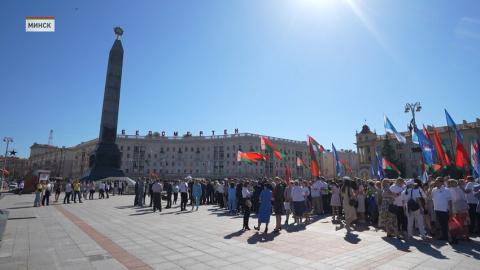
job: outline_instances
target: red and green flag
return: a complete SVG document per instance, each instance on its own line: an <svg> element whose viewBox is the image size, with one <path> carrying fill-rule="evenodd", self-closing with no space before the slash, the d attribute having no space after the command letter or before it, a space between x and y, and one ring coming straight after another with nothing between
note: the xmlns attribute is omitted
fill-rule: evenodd
<svg viewBox="0 0 480 270"><path fill-rule="evenodd" d="M297 158L296 163L298 168L299 167L307 167L305 162L302 158L298 157Z"/></svg>
<svg viewBox="0 0 480 270"><path fill-rule="evenodd" d="M308 137L308 145L309 151L311 158L310 164L312 175L313 177L317 177L320 175L320 171L319 167L313 146L313 138L309 136Z"/></svg>
<svg viewBox="0 0 480 270"><path fill-rule="evenodd" d="M237 161L239 162L256 163L259 161L263 161L267 160L267 156L263 154L256 152L244 152L238 151L237 157Z"/></svg>
<svg viewBox="0 0 480 270"><path fill-rule="evenodd" d="M313 137L309 136L308 135L309 142L311 142L315 147L318 153L323 153L325 150L323 146L316 141Z"/></svg>
<svg viewBox="0 0 480 270"><path fill-rule="evenodd" d="M264 151L268 151L266 150L273 152L274 156L278 159L280 160L284 160L286 156L285 154L278 150L277 149L273 143L266 137L265 136L261 136L261 149Z"/></svg>
<svg viewBox="0 0 480 270"><path fill-rule="evenodd" d="M448 166L450 165L450 161L448 156L447 155L444 150L444 148L441 142L439 134L436 128L433 129L434 133L434 138L433 140L437 156L438 160L442 166Z"/></svg>
<svg viewBox="0 0 480 270"><path fill-rule="evenodd" d="M391 162L384 158L382 158L382 166L384 170L392 170L397 172L399 174L397 175L401 175L401 173L399 169Z"/></svg>
<svg viewBox="0 0 480 270"><path fill-rule="evenodd" d="M353 172L353 171L346 161L342 159L340 160L339 161L340 165L349 173L352 174Z"/></svg>

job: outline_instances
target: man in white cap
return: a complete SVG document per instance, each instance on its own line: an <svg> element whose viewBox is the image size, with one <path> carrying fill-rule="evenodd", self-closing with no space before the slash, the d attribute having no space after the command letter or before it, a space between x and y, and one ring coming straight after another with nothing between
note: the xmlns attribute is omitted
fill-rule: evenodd
<svg viewBox="0 0 480 270"><path fill-rule="evenodd" d="M408 239L412 239L413 233L413 224L416 224L419 230L422 240L426 240L426 233L424 224L423 213L424 211L422 203L420 202L420 198L426 198L426 196L422 189L417 184L412 178L405 183L407 187L402 195L403 197L403 201L407 218L407 227Z"/></svg>

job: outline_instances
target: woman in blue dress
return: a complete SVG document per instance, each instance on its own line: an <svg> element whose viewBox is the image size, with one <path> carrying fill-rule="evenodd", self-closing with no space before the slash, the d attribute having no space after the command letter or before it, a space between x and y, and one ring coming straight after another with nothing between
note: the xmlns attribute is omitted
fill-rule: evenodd
<svg viewBox="0 0 480 270"><path fill-rule="evenodd" d="M260 204L258 216L258 227L253 227L258 231L260 230L260 226L263 222L264 223L266 224L264 233L268 233L268 225L269 223L272 210L272 202L271 204L272 197L272 193L270 184L265 184L261 193L260 194Z"/></svg>

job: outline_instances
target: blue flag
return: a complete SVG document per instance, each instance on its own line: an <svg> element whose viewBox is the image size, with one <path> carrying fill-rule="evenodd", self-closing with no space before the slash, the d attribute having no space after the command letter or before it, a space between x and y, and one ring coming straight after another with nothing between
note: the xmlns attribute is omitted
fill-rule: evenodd
<svg viewBox="0 0 480 270"><path fill-rule="evenodd" d="M332 148L333 154L335 161L336 175L339 176L341 175L341 169L338 157L336 150L336 149L333 144L332 142Z"/></svg>
<svg viewBox="0 0 480 270"><path fill-rule="evenodd" d="M456 124L452 118L449 114L445 108L445 112L447 124L448 126L454 129L456 136L460 141L461 142L463 142L463 136L462 134L458 129Z"/></svg>
<svg viewBox="0 0 480 270"><path fill-rule="evenodd" d="M398 142L405 144L406 142L406 138L398 132L397 131L386 115L384 115L384 126L386 131L394 134Z"/></svg>
<svg viewBox="0 0 480 270"><path fill-rule="evenodd" d="M385 177L385 173L384 173L382 161L377 152L375 152L377 167L377 174L380 180L383 180Z"/></svg>
<svg viewBox="0 0 480 270"><path fill-rule="evenodd" d="M372 165L370 169L371 177L373 179L377 177L377 175L373 166Z"/></svg>
<svg viewBox="0 0 480 270"><path fill-rule="evenodd" d="M419 130L415 127L414 129L419 141L420 147L422 151L422 155L425 163L430 166L433 165L433 146L431 141L427 138L426 137L423 132Z"/></svg>

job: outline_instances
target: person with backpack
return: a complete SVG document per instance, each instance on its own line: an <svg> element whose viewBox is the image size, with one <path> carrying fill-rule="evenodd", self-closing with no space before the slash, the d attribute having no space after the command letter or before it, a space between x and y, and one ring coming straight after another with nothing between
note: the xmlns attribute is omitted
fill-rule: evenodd
<svg viewBox="0 0 480 270"><path fill-rule="evenodd" d="M423 216L424 209L422 203L420 202L421 198L426 198L426 194L418 184L412 179L406 182L406 188L402 195L403 197L404 209L407 219L407 239L413 239L413 224L415 223L419 230L422 240L426 240L426 233Z"/></svg>

